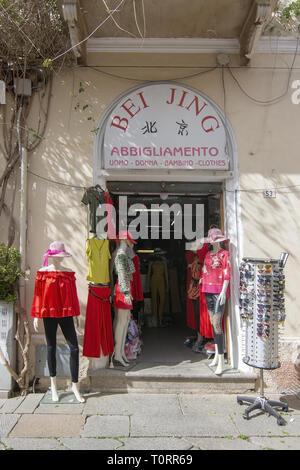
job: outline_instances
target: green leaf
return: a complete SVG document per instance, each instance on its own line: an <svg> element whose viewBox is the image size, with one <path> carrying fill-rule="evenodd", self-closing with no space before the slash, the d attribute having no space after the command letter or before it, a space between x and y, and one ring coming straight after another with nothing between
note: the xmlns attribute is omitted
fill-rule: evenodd
<svg viewBox="0 0 300 470"><path fill-rule="evenodd" d="M46 58L48 59L45 59L43 63L43 67L47 68L51 66L52 66L52 59Z"/></svg>

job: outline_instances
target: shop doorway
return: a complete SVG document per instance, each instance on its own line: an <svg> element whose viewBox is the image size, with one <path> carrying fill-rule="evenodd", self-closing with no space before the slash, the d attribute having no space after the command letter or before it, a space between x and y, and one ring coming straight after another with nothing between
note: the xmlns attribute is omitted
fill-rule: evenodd
<svg viewBox="0 0 300 470"><path fill-rule="evenodd" d="M141 182L119 182L107 182L107 187L113 199L117 215L116 226L118 231L120 197L125 197L128 209L128 228L136 218L135 211L129 208L142 207L145 213L143 217L144 229L148 229L148 238L137 238L136 252L140 261L140 268L144 297L144 303L135 305L133 313L142 330L143 349L139 359L140 363L175 363L187 360L195 362L205 359L213 350L205 347L213 342L212 337L205 337L200 351L193 351L193 339L189 343L189 338L196 336L196 332L191 328L188 320L187 301L187 270L188 266L187 249L189 241L186 236L183 218L180 233L180 224L176 223L176 208L189 206L191 210L189 214L189 220L192 231L196 232L197 217L201 212L202 236L206 235L209 228L213 226L224 229L223 192L223 183ZM169 226L165 225L163 219L163 207L175 209L170 211ZM227 320L225 316L224 324L225 332ZM196 206L203 209L197 212ZM153 217L155 211L159 212ZM137 231L142 229L138 226Z"/></svg>

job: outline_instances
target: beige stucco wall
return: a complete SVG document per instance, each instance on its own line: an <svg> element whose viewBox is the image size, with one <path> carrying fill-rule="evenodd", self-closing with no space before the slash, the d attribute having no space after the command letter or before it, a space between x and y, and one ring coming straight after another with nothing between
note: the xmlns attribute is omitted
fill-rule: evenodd
<svg viewBox="0 0 300 470"><path fill-rule="evenodd" d="M205 69L196 68L216 66L215 56L179 55L124 55L120 57L111 54L106 56L89 56L89 64L102 64L97 70L86 67L79 68L55 74L48 128L42 143L36 152L29 158L29 171L54 181L81 187L73 188L45 181L29 173L28 178L28 237L27 262L30 274L26 284L26 304L29 313L34 291L34 276L42 264L44 252L52 241L61 240L74 257L66 259L66 264L76 272L78 292L82 314L80 327L83 332L87 293L86 282L87 264L85 256L85 244L87 236L87 209L80 203L84 188L93 184L93 159L94 129L107 106L124 91L143 81L172 79L195 88L206 94L223 109L224 100L220 69L188 78L182 78ZM260 105L253 102L242 93L227 71L225 71L226 111L235 134L237 144L240 178L241 226L243 230L241 238L241 249L244 256L277 258L283 250L291 253L286 267L286 304L287 318L284 333L284 337L300 337L298 270L300 261L299 241L300 185L299 177L300 169L298 135L300 105L292 104L291 97L293 91L290 87L285 97L271 105ZM233 72L244 89L251 95L263 100L279 95L287 88L288 68L294 57L287 55L261 55L256 56L247 68L233 68ZM278 188L276 199L264 199L261 189ZM292 81L300 78L296 67L291 76ZM231 65L238 66L238 57L231 57ZM141 81L122 78L117 76L137 78ZM34 341L44 341L40 334ZM300 65L299 57L294 66ZM84 91L79 93L80 83Z"/></svg>

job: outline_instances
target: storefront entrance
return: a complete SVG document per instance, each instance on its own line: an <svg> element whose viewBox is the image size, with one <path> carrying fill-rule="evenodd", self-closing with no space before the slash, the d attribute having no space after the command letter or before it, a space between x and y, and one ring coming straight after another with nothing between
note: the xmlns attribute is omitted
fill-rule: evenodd
<svg viewBox="0 0 300 470"><path fill-rule="evenodd" d="M248 372L249 368L243 362L241 356L241 335L239 320L239 275L238 268L242 255L243 239L239 214L239 194L237 190L239 182L237 147L233 130L226 116L215 102L198 90L175 82L156 82L134 87L124 92L111 103L100 119L94 146L94 185L98 184L112 195L117 209L119 196L125 197L127 206L143 205L143 212L130 213L126 222L127 228L136 230L135 236L147 226L149 237L137 237L142 275L146 278L144 308L135 313L142 323L144 347L142 356L144 361L149 357L163 364L167 356L184 360L185 354L197 365L200 356L184 345L185 338L194 334L187 324L186 299L186 242L194 237L178 236L173 213L170 209L175 205L191 205L194 210L197 205L203 207L202 233L195 238L203 237L211 226L219 227L230 240L229 250L231 266L230 298L227 303L224 324L228 362L233 369ZM159 255L163 256L167 265L169 285L168 290L163 293L164 300L163 313L153 313L149 274L149 264ZM169 238L163 237L166 229L158 218L153 224L149 215L156 213L152 209L164 203L170 211ZM139 213L140 225L133 223Z"/></svg>
<svg viewBox="0 0 300 470"><path fill-rule="evenodd" d="M189 229L196 233L197 223L200 230L197 234L203 237L211 227L224 227L222 183L143 182L117 181L107 181L107 187L113 199L116 212L117 232L120 224L119 215L121 198L126 201L128 213L127 228L133 227L141 236L136 239L137 243L135 250L138 256L143 290L144 302L134 304L133 315L142 332L143 349L138 358L139 364L173 364L185 361L196 362L206 359L214 353L213 339L209 329L201 342L196 345L197 329L192 328L193 316L199 328L200 308L199 303L194 304L196 311L193 310L192 302L187 306L187 298L190 281L188 277L188 267L191 254L195 247L194 240L188 239L188 231L184 224L189 225ZM224 323L225 339L228 320L227 314ZM227 355L229 349L225 347ZM188 214L183 213L188 209Z"/></svg>

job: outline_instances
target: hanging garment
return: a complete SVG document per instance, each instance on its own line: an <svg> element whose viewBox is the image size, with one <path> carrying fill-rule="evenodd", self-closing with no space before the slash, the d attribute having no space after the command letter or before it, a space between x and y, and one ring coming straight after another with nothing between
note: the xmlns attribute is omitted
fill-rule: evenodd
<svg viewBox="0 0 300 470"><path fill-rule="evenodd" d="M174 314L178 313L182 311L181 306L181 302L179 292L180 292L179 287L177 268L175 267L170 267L168 270L169 277L170 293L172 312Z"/></svg>
<svg viewBox="0 0 300 470"><path fill-rule="evenodd" d="M188 295L186 295L186 319L188 327L194 330L196 329L196 325L194 312L192 300L190 299ZM186 287L186 292L188 292L190 284L192 278L191 267L193 261L195 257L195 253L192 251L187 251L185 255L187 266Z"/></svg>
<svg viewBox="0 0 300 470"><path fill-rule="evenodd" d="M114 348L111 313L110 294L111 292L110 287L89 286L89 290L86 313L83 349L83 355L89 357L93 357L97 358L101 357L101 350L104 357L113 352Z"/></svg>
<svg viewBox="0 0 300 470"><path fill-rule="evenodd" d="M201 291L200 292L199 298L200 318L200 329L199 331L202 336L206 338L213 338L213 331L207 307L206 299L205 295L206 294Z"/></svg>
<svg viewBox="0 0 300 470"><path fill-rule="evenodd" d="M133 303L128 302L125 297L125 294L121 292L120 287L119 281L117 280L115 287L114 304L113 304L115 308L128 310L132 310L133 308ZM133 292L132 281L130 281L129 294L130 292L132 297Z"/></svg>
<svg viewBox="0 0 300 470"><path fill-rule="evenodd" d="M222 290L225 279L226 280L230 281L230 269L229 252L221 248L217 253L213 254L210 252L207 253L204 260L203 276L202 287L202 292L209 293L220 293ZM226 292L226 297L228 298L230 294L229 285Z"/></svg>
<svg viewBox="0 0 300 470"><path fill-rule="evenodd" d="M133 300L140 301L142 301L144 297L143 292L141 280L141 278L139 266L139 259L138 255L137 255L132 258L133 264L134 262L135 271L133 274L133 285L132 292Z"/></svg>
<svg viewBox="0 0 300 470"><path fill-rule="evenodd" d="M113 213L112 215L113 207L113 201L108 192L106 190L105 193L105 198L107 210L107 228L108 238L113 240L116 239L116 230L113 218Z"/></svg>
<svg viewBox="0 0 300 470"><path fill-rule="evenodd" d="M162 262L154 262L152 265L151 289L152 309L152 313L154 318L162 318L164 312L165 300L165 264Z"/></svg>
<svg viewBox="0 0 300 470"><path fill-rule="evenodd" d="M194 300L198 299L200 290L199 287L199 281L202 270L202 265L200 262L198 255L195 252L195 256L193 261L192 261L190 269L191 269L191 279L187 294L190 299Z"/></svg>
<svg viewBox="0 0 300 470"><path fill-rule="evenodd" d="M134 264L131 258L121 249L119 249L116 254L115 259L115 269L118 279L115 288L114 307L122 309L132 309L132 302L128 302L125 298L129 296L129 294L133 295L133 285L132 281L135 270Z"/></svg>
<svg viewBox="0 0 300 470"><path fill-rule="evenodd" d="M200 318L200 333L203 337L208 338L213 338L213 331L207 307L205 294L202 290L201 286L199 286L199 296ZM205 243L201 249L197 250L198 257L201 263L203 263L202 270L203 271L205 257L208 252L209 244ZM199 276L202 277L202 271Z"/></svg>
<svg viewBox="0 0 300 470"><path fill-rule="evenodd" d="M89 262L89 268L87 278L87 280L96 284L108 284L110 281L109 265L109 261L111 258L109 247L109 240L105 239L90 238L87 242L86 254L88 258Z"/></svg>
<svg viewBox="0 0 300 470"><path fill-rule="evenodd" d="M124 349L127 359L131 360L135 360L137 357L141 352L142 347L143 343L140 337L141 336L141 332L137 324L133 318L129 321L127 333Z"/></svg>
<svg viewBox="0 0 300 470"><path fill-rule="evenodd" d="M35 286L34 297L31 309L31 316L36 318L53 317L58 318L72 316L79 316L80 312L79 303L77 294L75 273L67 271L38 271L35 280Z"/></svg>
<svg viewBox="0 0 300 470"><path fill-rule="evenodd" d="M105 194L104 191L99 191L94 187L89 187L85 192L82 198L81 202L89 207L89 231L93 233L96 233L97 220L96 213L99 204L102 204L106 202L105 198ZM104 214L102 218L106 217L105 216Z"/></svg>

